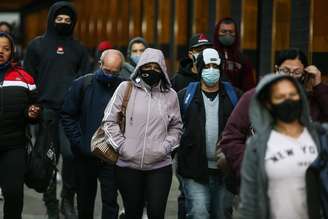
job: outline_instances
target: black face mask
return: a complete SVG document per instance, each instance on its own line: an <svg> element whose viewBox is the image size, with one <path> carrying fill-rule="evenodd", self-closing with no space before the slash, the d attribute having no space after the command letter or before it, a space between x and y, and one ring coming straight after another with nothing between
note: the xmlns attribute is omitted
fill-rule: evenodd
<svg viewBox="0 0 328 219"><path fill-rule="evenodd" d="M279 104L272 104L272 107L271 112L274 118L286 123L290 123L300 119L302 111L301 100L294 100L288 99Z"/></svg>
<svg viewBox="0 0 328 219"><path fill-rule="evenodd" d="M56 21L54 25L56 30L56 31L59 35L63 35L66 36L71 34L71 24L63 23L56 23Z"/></svg>
<svg viewBox="0 0 328 219"><path fill-rule="evenodd" d="M143 70L145 71L141 71L141 77L143 81L151 87L154 87L155 86L160 82L161 78L160 73L153 70Z"/></svg>

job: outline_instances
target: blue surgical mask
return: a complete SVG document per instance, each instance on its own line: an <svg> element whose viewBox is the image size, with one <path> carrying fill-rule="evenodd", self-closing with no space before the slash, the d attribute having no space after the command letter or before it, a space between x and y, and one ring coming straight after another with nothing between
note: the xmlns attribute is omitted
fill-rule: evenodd
<svg viewBox="0 0 328 219"><path fill-rule="evenodd" d="M139 61L141 56L139 55L133 55L130 57L133 62L137 65Z"/></svg>
<svg viewBox="0 0 328 219"><path fill-rule="evenodd" d="M220 77L220 70L215 68L206 68L208 69L203 69L202 72L201 76L203 81L204 81L206 85L211 86L212 86L219 81Z"/></svg>

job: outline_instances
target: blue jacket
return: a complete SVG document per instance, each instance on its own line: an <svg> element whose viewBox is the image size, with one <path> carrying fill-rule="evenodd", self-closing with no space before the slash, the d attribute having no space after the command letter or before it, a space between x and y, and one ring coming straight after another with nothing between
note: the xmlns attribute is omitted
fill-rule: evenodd
<svg viewBox="0 0 328 219"><path fill-rule="evenodd" d="M91 156L90 143L92 137L97 128L100 126L104 113L105 108L113 95L117 87L123 79L117 78L109 81L102 75L102 71L99 69L93 74L89 74L81 77L73 81L73 82L65 97L61 113L61 121L66 134L71 144L71 148L75 156L80 155ZM88 77L92 77L91 79L86 78Z"/></svg>

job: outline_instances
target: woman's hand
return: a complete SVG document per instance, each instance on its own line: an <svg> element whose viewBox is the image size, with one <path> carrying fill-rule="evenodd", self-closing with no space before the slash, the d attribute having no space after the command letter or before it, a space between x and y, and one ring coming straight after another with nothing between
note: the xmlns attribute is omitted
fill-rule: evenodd
<svg viewBox="0 0 328 219"><path fill-rule="evenodd" d="M314 87L321 83L321 73L319 69L316 66L312 65L311 65L306 68L305 67L306 74L307 72L310 76L311 82L312 87Z"/></svg>
<svg viewBox="0 0 328 219"><path fill-rule="evenodd" d="M28 117L32 119L35 119L39 117L41 109L40 107L35 105L31 105L28 109Z"/></svg>

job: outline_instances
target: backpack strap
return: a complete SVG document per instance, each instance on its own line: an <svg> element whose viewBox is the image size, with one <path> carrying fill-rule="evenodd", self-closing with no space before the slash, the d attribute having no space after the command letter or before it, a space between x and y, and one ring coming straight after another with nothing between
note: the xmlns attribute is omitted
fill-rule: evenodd
<svg viewBox="0 0 328 219"><path fill-rule="evenodd" d="M186 88L186 92L184 96L182 108L182 114L184 114L187 110L196 92L197 87L199 83L200 82L190 82ZM238 96L237 96L235 88L231 85L231 83L226 81L222 81L222 83L227 94L233 106L234 107L235 107L238 101Z"/></svg>
<svg viewBox="0 0 328 219"><path fill-rule="evenodd" d="M231 83L226 81L222 81L222 83L224 86L224 88L233 106L234 107L235 107L238 101L238 96L237 96L235 88L231 85Z"/></svg>
<svg viewBox="0 0 328 219"><path fill-rule="evenodd" d="M184 114L188 108L196 92L197 87L199 83L200 82L191 82L191 84L190 82L186 88L186 91L184 96L182 108L182 114Z"/></svg>

